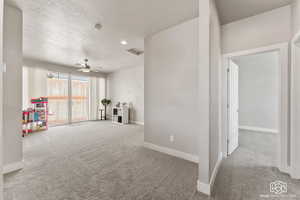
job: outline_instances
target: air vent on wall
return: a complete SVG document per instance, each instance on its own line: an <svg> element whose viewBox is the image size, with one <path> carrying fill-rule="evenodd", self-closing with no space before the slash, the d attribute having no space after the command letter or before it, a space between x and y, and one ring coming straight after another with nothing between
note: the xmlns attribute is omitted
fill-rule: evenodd
<svg viewBox="0 0 300 200"><path fill-rule="evenodd" d="M138 56L144 53L144 51L134 48L126 50L130 53L135 55Z"/></svg>

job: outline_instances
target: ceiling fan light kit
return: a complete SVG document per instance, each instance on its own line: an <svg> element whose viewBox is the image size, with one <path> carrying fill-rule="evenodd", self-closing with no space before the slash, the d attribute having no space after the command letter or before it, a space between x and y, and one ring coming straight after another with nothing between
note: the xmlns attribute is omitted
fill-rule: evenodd
<svg viewBox="0 0 300 200"><path fill-rule="evenodd" d="M84 59L84 63L78 63L74 65L81 66L80 69L77 70L77 71L85 73L96 72L100 72L97 70L92 70L91 66L88 64L89 59L88 61L88 59Z"/></svg>

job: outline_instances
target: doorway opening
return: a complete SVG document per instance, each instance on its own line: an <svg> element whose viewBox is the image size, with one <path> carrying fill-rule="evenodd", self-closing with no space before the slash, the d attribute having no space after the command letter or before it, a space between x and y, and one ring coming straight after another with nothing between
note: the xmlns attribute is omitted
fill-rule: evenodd
<svg viewBox="0 0 300 200"><path fill-rule="evenodd" d="M273 167L277 167L284 172L288 172L290 162L288 147L288 78L288 58L287 56L288 48L286 44L278 45L245 51L229 54L224 56L224 66L223 83L226 87L223 89L224 117L223 123L225 132L223 139L223 152L225 156L230 156L239 151L247 151L252 152L254 157L260 155L263 159L265 164Z"/></svg>

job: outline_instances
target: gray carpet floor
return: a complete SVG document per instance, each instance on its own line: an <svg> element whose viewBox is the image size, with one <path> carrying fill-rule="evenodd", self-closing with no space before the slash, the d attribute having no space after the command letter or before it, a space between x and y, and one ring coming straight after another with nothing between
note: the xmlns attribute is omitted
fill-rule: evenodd
<svg viewBox="0 0 300 200"><path fill-rule="evenodd" d="M293 180L287 175L282 173L276 168L277 152L276 153L277 145L277 137L273 134L250 132L252 131L240 131L239 147L228 159L224 160L220 168L217 178L216 177L215 189L213 197L214 200L265 200L269 199L276 200L300 200L300 180ZM288 184L288 192L281 195L276 195L270 192L270 183L279 180Z"/></svg>
<svg viewBox="0 0 300 200"><path fill-rule="evenodd" d="M287 176L280 173L272 166L273 160L272 151L266 150L265 144L271 146L269 138L260 138L259 134L256 139L248 133L241 133L241 146L231 157L223 162L216 180L216 185L213 196L210 198L196 192L197 170L196 164L143 148L143 127L135 125L122 126L114 125L109 122L90 122L68 126L52 128L46 132L34 134L24 138L24 156L25 166L23 170L5 175L5 200L206 200L210 199L219 200L261 199L259 195L269 193L269 182L279 179L289 183L289 194L300 194L300 182L291 180ZM249 138L253 139L252 144L247 146Z"/></svg>

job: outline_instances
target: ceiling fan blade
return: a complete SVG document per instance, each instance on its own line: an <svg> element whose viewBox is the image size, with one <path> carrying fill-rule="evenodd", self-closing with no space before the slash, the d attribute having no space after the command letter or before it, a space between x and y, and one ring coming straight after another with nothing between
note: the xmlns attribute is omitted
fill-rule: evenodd
<svg viewBox="0 0 300 200"><path fill-rule="evenodd" d="M81 67L85 64L81 63L75 63L75 66L77 66Z"/></svg>
<svg viewBox="0 0 300 200"><path fill-rule="evenodd" d="M92 71L95 72L101 72L102 69L103 71L103 67L95 67L97 68L93 68Z"/></svg>
<svg viewBox="0 0 300 200"><path fill-rule="evenodd" d="M91 70L87 68L81 68L76 71L87 73L91 72Z"/></svg>

